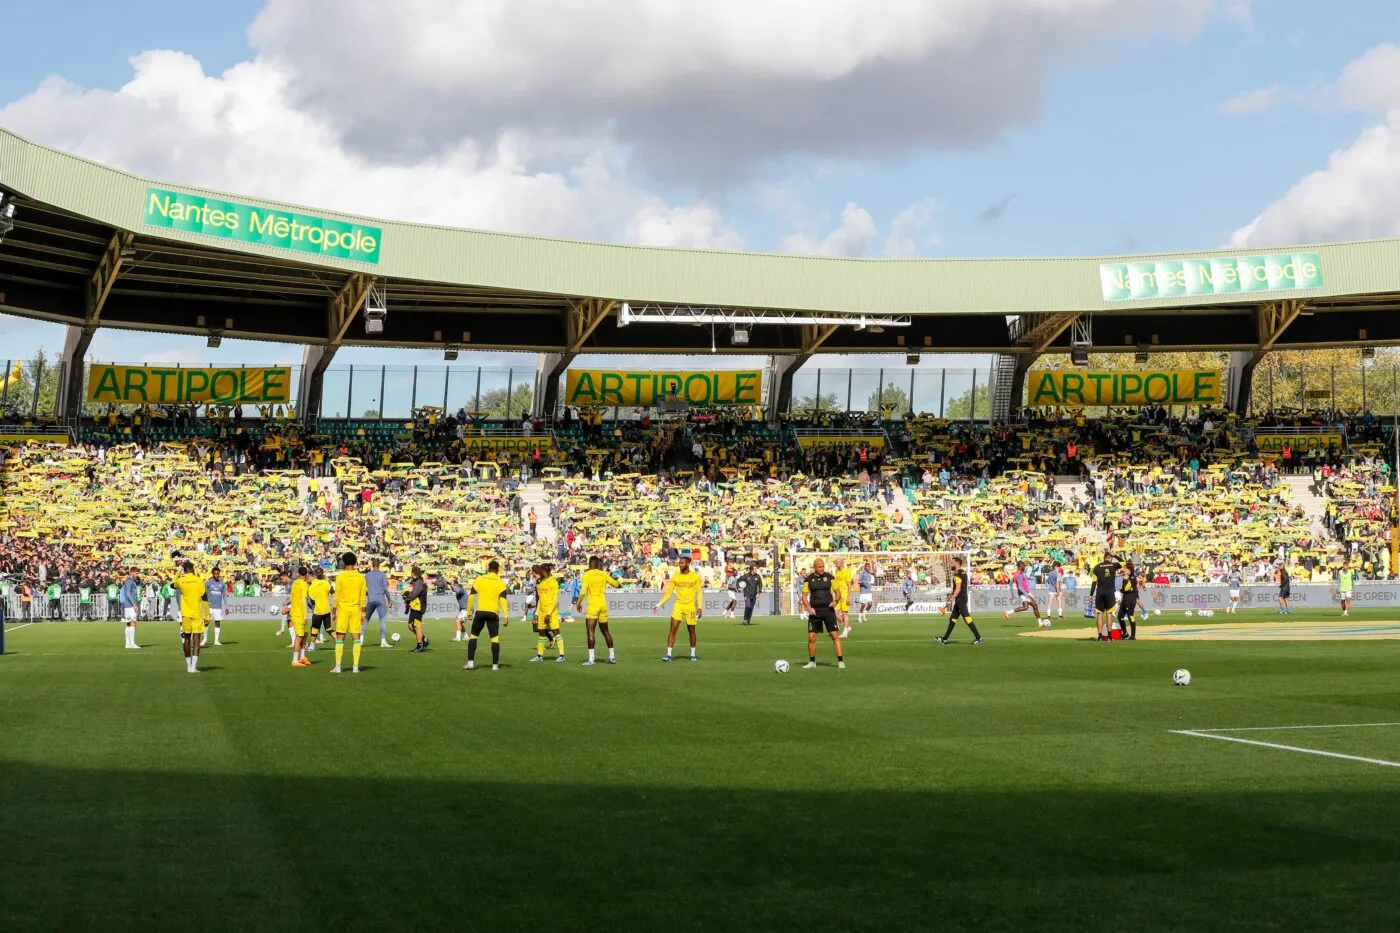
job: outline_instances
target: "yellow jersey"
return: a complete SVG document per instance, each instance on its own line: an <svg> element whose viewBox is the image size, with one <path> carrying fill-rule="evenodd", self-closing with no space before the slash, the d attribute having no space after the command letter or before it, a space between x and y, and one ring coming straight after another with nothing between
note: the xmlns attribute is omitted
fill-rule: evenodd
<svg viewBox="0 0 1400 933"><path fill-rule="evenodd" d="M476 578L473 582L470 593L469 604L475 599L475 611L493 613L503 616L508 615L508 606L504 596L508 585L495 573L487 573Z"/></svg>
<svg viewBox="0 0 1400 933"><path fill-rule="evenodd" d="M364 604L367 590L366 582L364 574L356 570L344 570L336 577L334 600L338 611L358 610Z"/></svg>
<svg viewBox="0 0 1400 933"><path fill-rule="evenodd" d="M675 597L675 610L680 611L696 611L699 607L699 602L702 589L702 581L699 574L692 570L687 572L678 572L671 577L669 582Z"/></svg>
<svg viewBox="0 0 1400 933"><path fill-rule="evenodd" d="M309 584L306 580L299 578L292 583L290 593L289 616L293 622L304 621L306 616Z"/></svg>
<svg viewBox="0 0 1400 933"><path fill-rule="evenodd" d="M848 568L843 567L833 574L833 589L835 597L839 601L847 599L849 597L851 586L853 579L853 572Z"/></svg>
<svg viewBox="0 0 1400 933"><path fill-rule="evenodd" d="M330 582L324 579L315 579L310 582L308 589L308 595L312 602L313 613L317 615L328 615L330 611Z"/></svg>
<svg viewBox="0 0 1400 933"><path fill-rule="evenodd" d="M202 604L206 596L206 584L203 579L192 573L186 573L175 579L173 584L179 594L179 605L182 618L187 620L202 618L203 608Z"/></svg>
<svg viewBox="0 0 1400 933"><path fill-rule="evenodd" d="M601 611L606 611L606 590L610 587L617 588L618 584L611 575L601 570L589 569L583 573L581 580L581 595L586 602L587 610L590 616L596 616Z"/></svg>
<svg viewBox="0 0 1400 933"><path fill-rule="evenodd" d="M548 577L537 584L537 591L538 601L537 616L542 618L552 615L557 611L559 584L557 578Z"/></svg>

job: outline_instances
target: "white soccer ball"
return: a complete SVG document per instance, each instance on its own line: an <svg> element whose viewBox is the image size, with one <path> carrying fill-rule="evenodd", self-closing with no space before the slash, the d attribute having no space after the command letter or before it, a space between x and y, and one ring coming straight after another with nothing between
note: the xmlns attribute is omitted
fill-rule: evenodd
<svg viewBox="0 0 1400 933"><path fill-rule="evenodd" d="M401 634L396 632L391 635L391 640L393 643L397 643L401 640Z"/></svg>
<svg viewBox="0 0 1400 933"><path fill-rule="evenodd" d="M1155 616L1160 616L1161 612L1160 608L1158 608L1153 610L1154 617Z"/></svg>
<svg viewBox="0 0 1400 933"><path fill-rule="evenodd" d="M1173 684L1182 687L1190 685L1192 677L1190 672L1185 669L1177 669L1173 675Z"/></svg>
<svg viewBox="0 0 1400 933"><path fill-rule="evenodd" d="M774 661L774 670L776 673L783 674L788 672L790 668L789 664L786 660L781 659Z"/></svg>
<svg viewBox="0 0 1400 933"><path fill-rule="evenodd" d="M1189 609L1184 612L1186 617L1190 617L1194 616L1194 611Z"/></svg>
<svg viewBox="0 0 1400 933"><path fill-rule="evenodd" d="M1039 623L1039 627L1044 628L1050 628L1052 624L1051 620L1048 618L1042 618Z"/></svg>
<svg viewBox="0 0 1400 933"><path fill-rule="evenodd" d="M270 616L277 617L282 615L283 611L282 607L274 606L270 606Z"/></svg>

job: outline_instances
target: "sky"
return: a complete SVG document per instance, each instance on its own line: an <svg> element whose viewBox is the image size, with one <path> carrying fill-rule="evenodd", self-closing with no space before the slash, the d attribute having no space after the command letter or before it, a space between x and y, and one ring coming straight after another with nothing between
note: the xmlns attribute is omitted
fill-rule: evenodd
<svg viewBox="0 0 1400 933"><path fill-rule="evenodd" d="M1067 0L535 0L228 0L206 5L168 0L0 2L10 42L0 80L0 126L42 142L160 180L399 220L643 244L873 257L1087 255L1275 245L1400 235L1400 4L1380 0ZM297 347L229 342L215 352L196 340L103 330L89 355L98 360L243 363L299 361ZM62 347L62 328L0 316L5 356ZM441 362L430 352L346 349L337 363ZM464 353L458 365L533 366L532 357Z"/></svg>

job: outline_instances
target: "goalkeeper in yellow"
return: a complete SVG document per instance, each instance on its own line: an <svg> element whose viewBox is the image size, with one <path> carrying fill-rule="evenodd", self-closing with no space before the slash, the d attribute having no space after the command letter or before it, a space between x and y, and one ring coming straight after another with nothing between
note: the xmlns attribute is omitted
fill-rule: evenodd
<svg viewBox="0 0 1400 933"><path fill-rule="evenodd" d="M690 661L698 661L696 654L696 624L702 616L703 602L703 583L699 574L691 570L691 563L689 557L680 557L678 571L666 581L660 599L654 608L653 613L657 611L674 595L667 649L662 661L671 662L677 632L681 624L685 624L688 630L690 647Z"/></svg>
<svg viewBox="0 0 1400 933"><path fill-rule="evenodd" d="M204 612L207 605L207 590L206 581L194 573L194 564L187 559L182 565L183 574L173 581L173 587L179 595L179 604L183 650L187 672L199 673L198 663L201 639L205 631Z"/></svg>
<svg viewBox="0 0 1400 933"><path fill-rule="evenodd" d="M836 569L833 575L834 610L840 627L840 634L842 638L848 637L851 631L849 623L849 608L851 592L854 577L852 571L845 566L844 558L836 557L835 562Z"/></svg>
<svg viewBox="0 0 1400 933"><path fill-rule="evenodd" d="M367 591L364 575L357 570L355 553L346 553L342 559L342 569L336 578L333 607L334 615L335 666L330 673L341 674L346 635L353 637L352 656L352 673L358 673L363 643L364 609Z"/></svg>
<svg viewBox="0 0 1400 933"><path fill-rule="evenodd" d="M596 630L600 628L608 649L608 664L616 664L614 641L610 633L606 589L619 587L617 581L609 574L602 570L602 561L598 556L589 558L589 569L584 572L581 581L581 591L585 607L585 618L587 635L588 657L583 666L595 666Z"/></svg>
<svg viewBox="0 0 1400 933"><path fill-rule="evenodd" d="M564 641L561 633L558 607L559 591L558 579L552 577L552 564L541 564L535 568L537 603L535 622L535 630L537 634L537 645L535 657L531 658L530 662L543 662L546 649L551 645L557 649L556 663L566 662Z"/></svg>

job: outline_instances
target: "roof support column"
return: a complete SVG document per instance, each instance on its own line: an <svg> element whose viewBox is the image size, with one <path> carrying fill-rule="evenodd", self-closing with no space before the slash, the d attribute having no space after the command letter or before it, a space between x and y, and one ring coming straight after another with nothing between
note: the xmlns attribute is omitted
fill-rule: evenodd
<svg viewBox="0 0 1400 933"><path fill-rule="evenodd" d="M583 349L586 342L607 317L615 312L619 302L606 299L586 298L573 302L567 313L567 346L562 353L540 354L539 385L536 395L534 416L539 417L551 416L559 407L559 380L567 368Z"/></svg>
<svg viewBox="0 0 1400 933"><path fill-rule="evenodd" d="M1240 416L1246 414L1250 406L1253 375L1258 366L1297 318L1308 309L1306 301L1289 299L1262 303L1255 311L1258 345L1256 351L1231 352L1229 395L1231 408Z"/></svg>
<svg viewBox="0 0 1400 933"><path fill-rule="evenodd" d="M559 408L559 378L568 364L564 354L556 353L543 353L538 356L536 371L536 386L532 410L533 417L537 418L552 417Z"/></svg>
<svg viewBox="0 0 1400 933"><path fill-rule="evenodd" d="M767 407L767 417L770 422L791 408L793 376L836 331L839 325L817 325L805 324L801 326L802 351L789 356L772 358L772 382L770 386Z"/></svg>
<svg viewBox="0 0 1400 933"><path fill-rule="evenodd" d="M327 338L325 344L309 344L304 347L302 368L297 405L299 420L306 426L315 425L322 407L324 376L350 326L363 309L367 298L376 281L373 277L355 272L347 278L340 289L327 303Z"/></svg>
<svg viewBox="0 0 1400 933"><path fill-rule="evenodd" d="M114 284L124 265L133 258L132 244L135 235L124 231L115 231L87 283L84 292L84 321L82 325L70 325L67 329L62 363L63 367L59 388L58 413L61 419L76 426L82 410L84 382L84 360L92 338L100 323L105 306Z"/></svg>

